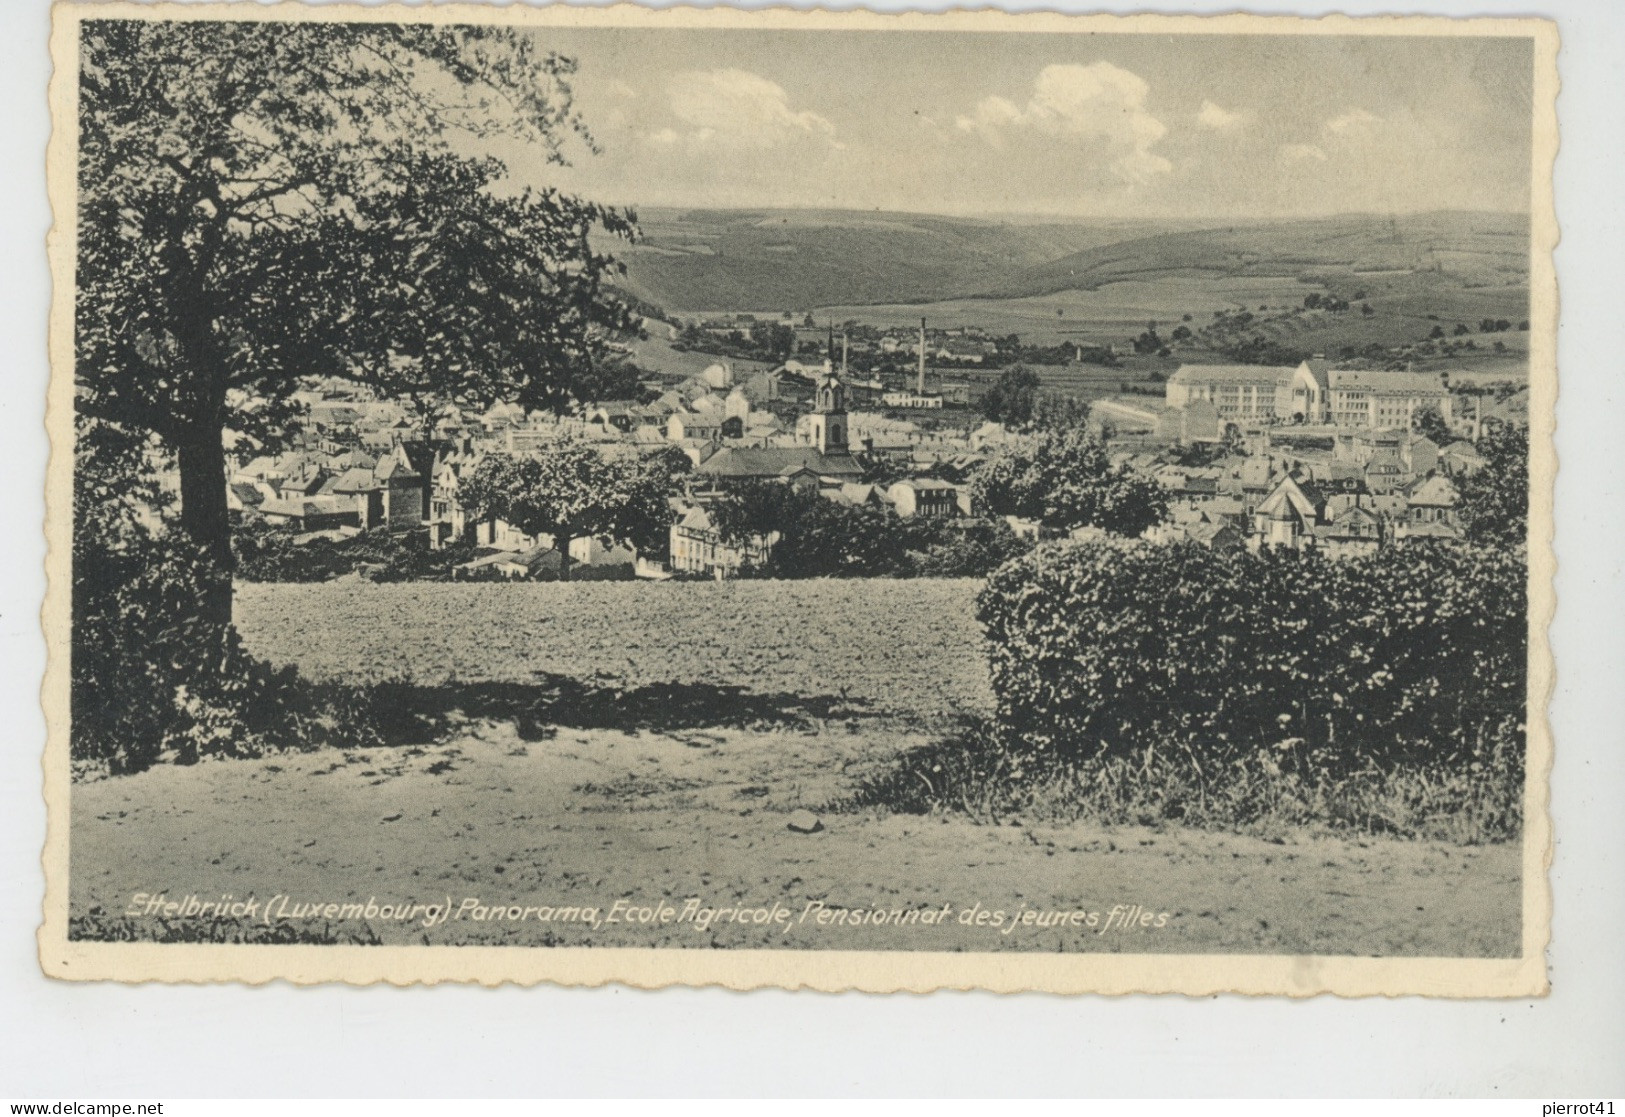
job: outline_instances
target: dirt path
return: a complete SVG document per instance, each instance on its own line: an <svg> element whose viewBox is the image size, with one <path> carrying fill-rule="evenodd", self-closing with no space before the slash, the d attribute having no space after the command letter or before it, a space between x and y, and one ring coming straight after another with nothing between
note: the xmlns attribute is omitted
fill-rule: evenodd
<svg viewBox="0 0 1625 1117"><path fill-rule="evenodd" d="M792 810L821 807L884 758L926 740L922 734L870 724L813 732L560 730L548 740L524 742L506 725L478 725L451 744L171 767L74 788L72 912L122 915L135 893L319 903L448 904L462 915L432 927L375 917L364 921L385 942L720 946L852 949L1007 950L1509 956L1519 947L1519 853L1515 847L1456 848L1436 844L1301 838L1279 843L1220 834L1095 827L988 827L956 819L822 813L819 833L797 833L786 827ZM690 898L701 908L744 908L765 924L681 917ZM605 922L617 903L652 914L652 923ZM890 911L943 911L945 920L893 923ZM886 912L885 922L835 922L842 909ZM598 908L597 921L561 917L556 908ZM1052 910L1094 912L1095 927L1079 916L1057 926ZM1005 931L1023 908L1044 912L1031 923ZM1120 926L1135 904L1152 925ZM513 906L522 918L473 918Z"/></svg>

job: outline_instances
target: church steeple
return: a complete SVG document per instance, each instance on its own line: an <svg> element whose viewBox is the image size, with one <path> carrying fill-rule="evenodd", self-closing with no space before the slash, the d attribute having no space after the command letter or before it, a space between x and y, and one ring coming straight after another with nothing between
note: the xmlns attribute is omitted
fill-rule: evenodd
<svg viewBox="0 0 1625 1117"><path fill-rule="evenodd" d="M811 416L812 441L821 453L847 453L848 447L847 388L831 368L816 386L814 410Z"/></svg>

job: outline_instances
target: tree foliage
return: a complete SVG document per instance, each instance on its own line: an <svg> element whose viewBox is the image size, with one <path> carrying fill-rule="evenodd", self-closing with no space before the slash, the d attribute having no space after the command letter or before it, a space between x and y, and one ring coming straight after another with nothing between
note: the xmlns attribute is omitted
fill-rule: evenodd
<svg viewBox="0 0 1625 1117"><path fill-rule="evenodd" d="M909 534L903 522L887 508L848 505L825 498L816 491L799 489L782 483L764 482L737 485L708 507L710 516L723 540L736 547L752 537L772 540L766 568L756 573L783 578L834 577L886 577L913 572L908 553Z"/></svg>
<svg viewBox="0 0 1625 1117"><path fill-rule="evenodd" d="M286 408L233 406L243 401L282 401L310 374L355 378L397 398L515 399L526 407L560 407L571 397L574 379L593 366L600 332L631 327L631 318L604 286L614 262L587 242L594 227L629 236L630 215L511 180L494 150L524 150L558 161L570 133L586 134L568 96L572 63L512 29L401 24L97 20L84 23L80 52L76 369L79 409L157 435L177 457L181 476L180 521L219 570L201 605L220 624L229 619L229 540L221 432L286 417Z"/></svg>
<svg viewBox="0 0 1625 1117"><path fill-rule="evenodd" d="M550 536L562 558L561 578L568 578L570 543L577 538L598 537L630 544L646 557L664 555L673 514L668 498L675 492L677 474L689 464L686 456L664 452L646 459L607 458L590 444L571 440L528 455L489 454L461 484L458 497L473 520L503 520L528 536Z"/></svg>
<svg viewBox="0 0 1625 1117"><path fill-rule="evenodd" d="M1012 427L1024 426L1032 420L1040 388L1039 374L1019 363L1003 371L992 387L980 399L980 409L986 419Z"/></svg>
<svg viewBox="0 0 1625 1117"><path fill-rule="evenodd" d="M957 578L984 578L1008 561L1027 554L1034 545L1019 536L1002 520L978 520L962 524L950 523L931 535L919 560L917 572L923 577Z"/></svg>
<svg viewBox="0 0 1625 1117"><path fill-rule="evenodd" d="M1166 511L1166 496L1159 485L1124 468L1113 467L1102 444L1081 429L1048 432L1011 441L1000 448L984 463L972 482L977 502L994 514L1036 520L1061 530L1093 525L1116 535L1136 536L1162 519Z"/></svg>
<svg viewBox="0 0 1625 1117"><path fill-rule="evenodd" d="M1062 759L1183 748L1223 755L1229 747L1319 750L1327 762L1348 767L1416 757L1470 764L1510 733L1521 734L1526 691L1526 566L1524 551L1424 542L1339 562L1291 551L1217 552L1196 545L1052 543L996 571L979 600L1001 723L1024 747Z"/></svg>
<svg viewBox="0 0 1625 1117"><path fill-rule="evenodd" d="M1413 428L1420 434L1441 447L1456 439L1437 407L1430 406L1424 408L1416 413L1413 420Z"/></svg>
<svg viewBox="0 0 1625 1117"><path fill-rule="evenodd" d="M1478 443L1478 448L1487 461L1484 467L1460 480L1458 510L1467 538L1488 545L1514 547L1526 544L1528 533L1529 483L1528 470L1529 445L1527 428L1520 425L1498 424L1490 429Z"/></svg>
<svg viewBox="0 0 1625 1117"><path fill-rule="evenodd" d="M158 450L153 437L80 416L74 486L70 711L70 752L75 764L97 766L116 775L139 772L167 755L184 764L208 756L252 756L269 750L341 743L351 748L378 740L366 699L340 687L317 687L299 680L291 667L279 671L247 655L234 631L199 613L195 604L214 579L213 562L186 533L166 530L161 516L173 498L156 484L145 458Z"/></svg>

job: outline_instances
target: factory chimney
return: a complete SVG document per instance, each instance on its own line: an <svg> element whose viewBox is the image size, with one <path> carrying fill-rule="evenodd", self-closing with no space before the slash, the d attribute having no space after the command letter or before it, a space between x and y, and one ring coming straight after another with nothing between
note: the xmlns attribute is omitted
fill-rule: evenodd
<svg viewBox="0 0 1625 1117"><path fill-rule="evenodd" d="M842 354L841 367L841 377L846 380L848 373L848 335L843 331L841 354Z"/></svg>
<svg viewBox="0 0 1625 1117"><path fill-rule="evenodd" d="M926 320L923 316L920 323L918 376L917 394L923 396L926 391Z"/></svg>

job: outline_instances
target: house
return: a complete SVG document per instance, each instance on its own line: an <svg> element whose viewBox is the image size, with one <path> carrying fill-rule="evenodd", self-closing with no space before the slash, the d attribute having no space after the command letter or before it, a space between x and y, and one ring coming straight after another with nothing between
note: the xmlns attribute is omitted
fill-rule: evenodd
<svg viewBox="0 0 1625 1117"><path fill-rule="evenodd" d="M1155 432L1159 439L1183 444L1220 442L1233 424L1222 421L1215 405L1206 398L1194 400L1183 408L1168 408L1156 417Z"/></svg>
<svg viewBox="0 0 1625 1117"><path fill-rule="evenodd" d="M687 441L716 441L721 439L724 416L719 414L687 410L674 413L667 419L666 432L669 441L679 443Z"/></svg>
<svg viewBox="0 0 1625 1117"><path fill-rule="evenodd" d="M316 495L330 478L330 474L320 465L313 463L293 463L292 469L273 483L276 495L283 500L295 500Z"/></svg>
<svg viewBox="0 0 1625 1117"><path fill-rule="evenodd" d="M421 526L426 518L425 477L412 466L408 452L402 444L397 443L390 453L381 459L374 468L373 475L381 488L383 496L382 524L391 531L407 530Z"/></svg>
<svg viewBox="0 0 1625 1117"><path fill-rule="evenodd" d="M841 484L822 487L818 490L821 496L841 504L856 507L889 508L893 506L893 501L886 491L875 485L855 482L846 482Z"/></svg>
<svg viewBox="0 0 1625 1117"><path fill-rule="evenodd" d="M278 526L284 526L297 533L321 531L337 528L359 526L359 514L353 505L336 497L319 496L307 498L279 498L265 499L258 510L266 522Z"/></svg>
<svg viewBox="0 0 1625 1117"><path fill-rule="evenodd" d="M477 577L488 571L512 580L522 580L542 578L551 575L556 577L562 564L559 554L550 547L539 545L519 550L504 550L484 555L458 566L453 575L459 578Z"/></svg>
<svg viewBox="0 0 1625 1117"><path fill-rule="evenodd" d="M1460 441L1451 443L1442 449L1439 454L1439 467L1453 477L1462 477L1469 476L1477 472L1488 464L1487 460L1472 442Z"/></svg>
<svg viewBox="0 0 1625 1117"><path fill-rule="evenodd" d="M1324 516L1325 498L1311 482L1299 480L1286 474L1253 512L1254 532L1262 546L1301 548L1315 544L1316 529L1326 523Z"/></svg>
<svg viewBox="0 0 1625 1117"><path fill-rule="evenodd" d="M1364 468L1364 484L1371 493L1388 493L1400 488L1408 481L1410 476L1398 454L1390 450L1382 450L1373 455Z"/></svg>
<svg viewBox="0 0 1625 1117"><path fill-rule="evenodd" d="M953 517L960 514L957 487L950 483L932 478L913 478L894 483L887 491L887 496L901 517Z"/></svg>
<svg viewBox="0 0 1625 1117"><path fill-rule="evenodd" d="M586 421L605 430L613 430L623 434L631 431L639 419L639 407L635 401L606 401L595 406L586 413Z"/></svg>
<svg viewBox="0 0 1625 1117"><path fill-rule="evenodd" d="M1329 515L1331 522L1317 531L1317 543L1324 554L1336 558L1349 557L1373 553L1380 547L1384 536L1383 521L1375 513L1358 503L1352 503Z"/></svg>
<svg viewBox="0 0 1625 1117"><path fill-rule="evenodd" d="M248 513L258 513L267 499L274 499L274 491L267 486L246 481L233 480L227 484L227 510Z"/></svg>
<svg viewBox="0 0 1625 1117"><path fill-rule="evenodd" d="M1238 461L1225 472L1216 482L1219 493L1238 498L1250 514L1268 496L1275 486L1275 469L1271 460L1264 457L1249 457Z"/></svg>
<svg viewBox="0 0 1625 1117"><path fill-rule="evenodd" d="M945 403L942 395L904 390L895 390L882 393L881 400L885 406L903 409L941 409Z"/></svg>
<svg viewBox="0 0 1625 1117"><path fill-rule="evenodd" d="M1203 519L1184 527L1184 533L1187 540L1213 550L1226 551L1243 549L1245 542L1242 533L1232 524Z"/></svg>
<svg viewBox="0 0 1625 1117"><path fill-rule="evenodd" d="M1454 527L1457 521L1456 506L1459 500L1459 492L1450 478L1441 474L1434 474L1415 483L1407 492L1407 512L1405 521L1408 526L1413 527L1424 524L1444 524Z"/></svg>
<svg viewBox="0 0 1625 1117"><path fill-rule="evenodd" d="M694 467L698 467L712 458L718 451L716 442L712 440L689 439L672 444L685 453Z"/></svg>
<svg viewBox="0 0 1625 1117"><path fill-rule="evenodd" d="M1410 475L1417 477L1422 477L1435 472L1439 467L1440 447L1426 436L1407 432L1400 446L1401 459Z"/></svg>
<svg viewBox="0 0 1625 1117"><path fill-rule="evenodd" d="M732 366L726 362L711 364L699 376L706 386L713 389L728 389L734 384Z"/></svg>
<svg viewBox="0 0 1625 1117"><path fill-rule="evenodd" d="M777 533L753 536L742 543L735 544L724 541L705 506L700 503L691 503L684 509L670 528L671 568L676 572L714 576L719 579L737 575L741 569L764 565L769 556L772 544L777 541Z"/></svg>

